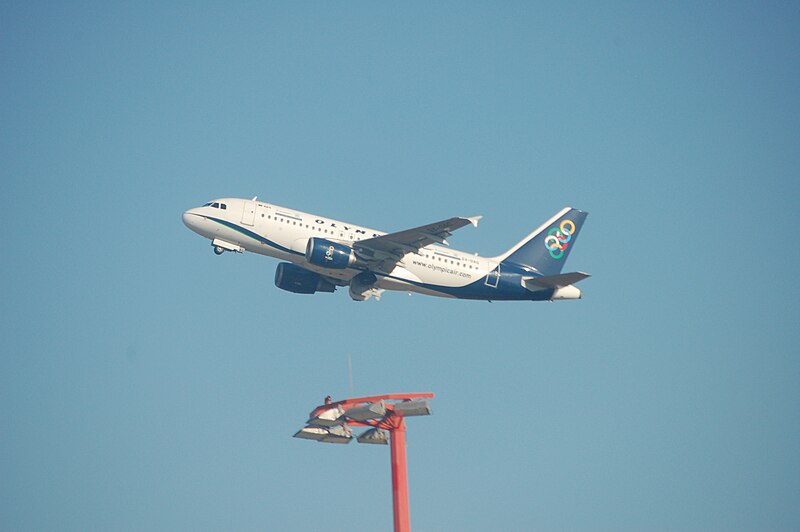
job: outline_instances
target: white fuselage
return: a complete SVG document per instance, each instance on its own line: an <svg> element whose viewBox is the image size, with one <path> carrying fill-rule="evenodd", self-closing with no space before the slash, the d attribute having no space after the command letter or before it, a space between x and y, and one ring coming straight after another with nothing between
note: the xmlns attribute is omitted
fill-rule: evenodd
<svg viewBox="0 0 800 532"><path fill-rule="evenodd" d="M356 269L331 269L319 267L307 262L305 254L307 243L312 236L348 245L386 233L376 230L263 202L231 198L226 198L186 211L183 215L184 224L198 234L211 240L216 249L241 252L247 251L291 262L346 284L360 272ZM407 254L388 272L374 272L378 279L375 285L379 289L410 291L446 297L457 297L434 288L436 287L462 287L485 278L491 283L487 275L498 266L498 261L439 245L433 244Z"/></svg>

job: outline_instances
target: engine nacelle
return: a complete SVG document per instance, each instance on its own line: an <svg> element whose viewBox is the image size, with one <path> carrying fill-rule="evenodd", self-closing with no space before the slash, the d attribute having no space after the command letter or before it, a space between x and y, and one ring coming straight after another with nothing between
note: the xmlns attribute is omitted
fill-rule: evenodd
<svg viewBox="0 0 800 532"><path fill-rule="evenodd" d="M344 269L355 265L357 258L352 248L344 244L337 243L326 239L318 238L310 238L307 243L305 255L307 261L312 264L321 267L335 269Z"/></svg>
<svg viewBox="0 0 800 532"><path fill-rule="evenodd" d="M328 281L321 275L303 268L294 264L285 262L278 264L275 276L275 285L281 289L300 294L313 294L316 292L334 292L336 287L334 284Z"/></svg>

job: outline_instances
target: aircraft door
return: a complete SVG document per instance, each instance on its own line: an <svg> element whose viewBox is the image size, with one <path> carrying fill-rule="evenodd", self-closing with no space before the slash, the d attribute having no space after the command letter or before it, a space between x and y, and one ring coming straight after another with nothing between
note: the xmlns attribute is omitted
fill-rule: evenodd
<svg viewBox="0 0 800 532"><path fill-rule="evenodd" d="M500 265L498 264L497 268L488 273L486 277L485 284L486 285L492 288L497 288L499 282L500 272Z"/></svg>
<svg viewBox="0 0 800 532"><path fill-rule="evenodd" d="M255 222L256 201L244 201L243 213L241 222L246 225L253 226Z"/></svg>

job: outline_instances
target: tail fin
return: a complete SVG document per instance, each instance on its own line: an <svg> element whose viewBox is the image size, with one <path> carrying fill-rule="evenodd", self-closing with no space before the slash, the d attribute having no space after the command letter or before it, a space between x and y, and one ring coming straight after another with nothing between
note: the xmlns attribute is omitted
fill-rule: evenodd
<svg viewBox="0 0 800 532"><path fill-rule="evenodd" d="M556 275L560 273L567 258L574 246L579 232L588 213L583 211L566 207L505 253L497 258L501 261L506 261L533 268L544 276Z"/></svg>

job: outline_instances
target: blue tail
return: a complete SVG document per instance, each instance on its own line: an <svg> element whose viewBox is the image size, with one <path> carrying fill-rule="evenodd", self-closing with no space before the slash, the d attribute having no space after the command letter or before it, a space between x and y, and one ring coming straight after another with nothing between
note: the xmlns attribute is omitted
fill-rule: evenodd
<svg viewBox="0 0 800 532"><path fill-rule="evenodd" d="M574 246L579 232L588 213L567 207L559 212L544 224L497 259L534 269L539 273L545 276L556 275L560 273L567 258Z"/></svg>

